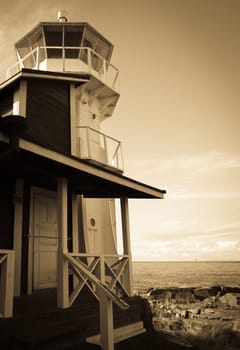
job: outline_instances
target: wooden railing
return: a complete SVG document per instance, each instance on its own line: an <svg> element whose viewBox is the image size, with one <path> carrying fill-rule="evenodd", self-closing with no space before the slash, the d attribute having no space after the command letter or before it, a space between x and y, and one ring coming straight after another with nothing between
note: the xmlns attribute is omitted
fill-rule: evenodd
<svg viewBox="0 0 240 350"><path fill-rule="evenodd" d="M99 300L99 291L103 292L116 304L122 309L127 310L129 305L122 300L122 297L130 295L129 290L129 282L128 273L129 259L127 255L96 255L69 253L63 254L63 258L68 262L69 268L73 274L75 279L74 287L73 291L69 295L69 299L68 303L70 307L80 293L84 286L87 286L94 296Z"/></svg>
<svg viewBox="0 0 240 350"><path fill-rule="evenodd" d="M13 300L14 280L14 264L15 254L14 250L0 250L0 315L5 318L12 317L13 313Z"/></svg>

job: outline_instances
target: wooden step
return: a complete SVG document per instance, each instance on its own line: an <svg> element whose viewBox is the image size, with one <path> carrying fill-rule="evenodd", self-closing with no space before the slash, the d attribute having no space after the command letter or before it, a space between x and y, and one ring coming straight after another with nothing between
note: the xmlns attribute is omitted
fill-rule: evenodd
<svg viewBox="0 0 240 350"><path fill-rule="evenodd" d="M127 339L141 334L146 332L146 330L143 325L143 324L144 323L141 321L134 323L124 326L114 329L114 343L117 343ZM101 345L100 333L96 335L86 338L86 342L93 344Z"/></svg>

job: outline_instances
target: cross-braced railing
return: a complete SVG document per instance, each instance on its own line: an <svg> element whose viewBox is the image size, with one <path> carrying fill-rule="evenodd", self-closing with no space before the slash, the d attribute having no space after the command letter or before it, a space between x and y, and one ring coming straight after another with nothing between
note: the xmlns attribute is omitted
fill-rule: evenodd
<svg viewBox="0 0 240 350"><path fill-rule="evenodd" d="M13 298L14 278L14 261L15 255L14 250L0 250L0 316L5 318L12 317L13 313Z"/></svg>
<svg viewBox="0 0 240 350"><path fill-rule="evenodd" d="M103 291L108 297L122 309L128 309L128 304L124 302L121 298L125 296L129 296L128 279L128 275L129 259L127 255L93 255L85 254L65 253L64 257L68 262L69 266L77 282L75 281L73 291L69 295L69 306L71 306L84 287L87 286L96 298L99 300L99 290Z"/></svg>

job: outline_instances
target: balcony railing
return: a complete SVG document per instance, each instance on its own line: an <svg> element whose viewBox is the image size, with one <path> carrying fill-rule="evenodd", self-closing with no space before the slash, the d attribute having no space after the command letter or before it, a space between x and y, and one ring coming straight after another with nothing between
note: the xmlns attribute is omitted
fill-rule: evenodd
<svg viewBox="0 0 240 350"><path fill-rule="evenodd" d="M6 80L18 72L23 68L28 68L38 70L43 70L82 73L88 73L93 75L110 87L119 92L119 70L108 61L106 60L95 51L88 47L73 47L51 46L41 46L34 49L22 58L19 57L17 63L13 65L7 70Z"/></svg>
<svg viewBox="0 0 240 350"><path fill-rule="evenodd" d="M86 159L95 161L114 168L119 171L123 171L123 158L122 153L121 142L107 135L89 127L83 127L77 126L78 133L77 140L77 155L82 159Z"/></svg>

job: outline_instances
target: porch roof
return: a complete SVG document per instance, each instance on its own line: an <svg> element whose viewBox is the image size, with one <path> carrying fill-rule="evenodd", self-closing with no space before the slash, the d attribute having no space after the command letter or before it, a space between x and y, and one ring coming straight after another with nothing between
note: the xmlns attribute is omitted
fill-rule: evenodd
<svg viewBox="0 0 240 350"><path fill-rule="evenodd" d="M119 198L125 196L129 198L156 198L160 199L164 198L165 190L158 189L122 175L109 169L105 169L99 165L60 153L20 138L19 143L19 151L14 153L7 153L6 143L2 143L2 150L0 149L0 153L1 161L0 166L2 179L4 176L19 178L29 178L33 183L35 179L50 187L56 186L56 177L66 177L71 188L77 193L82 194L86 197L97 198Z"/></svg>

